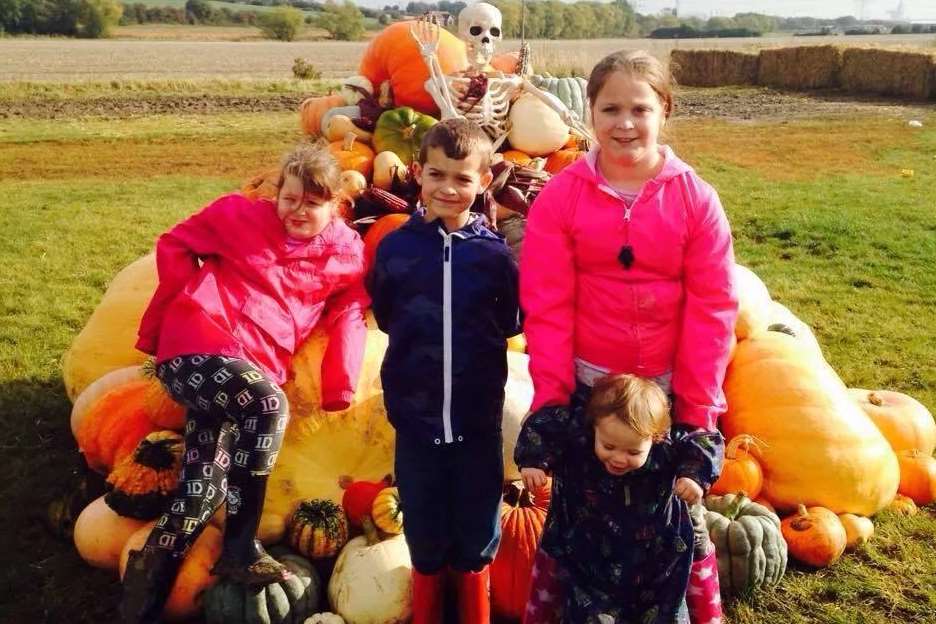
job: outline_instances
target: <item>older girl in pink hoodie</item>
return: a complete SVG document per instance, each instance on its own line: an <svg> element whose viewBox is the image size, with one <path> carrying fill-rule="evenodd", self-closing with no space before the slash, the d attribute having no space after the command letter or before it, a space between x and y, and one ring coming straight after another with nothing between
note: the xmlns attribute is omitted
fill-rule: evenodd
<svg viewBox="0 0 936 624"><path fill-rule="evenodd" d="M157 375L174 399L188 407L182 479L174 501L158 521L143 550L130 552L121 611L125 623L157 622L183 556L219 506L226 502L226 518L222 556L212 572L246 584L259 585L286 579L288 571L265 552L255 536L263 506L267 477L274 467L289 417L287 400L280 386L287 380L291 357L316 326L323 326L329 337L322 367L322 407L326 410L343 410L351 402L361 363L366 333L364 311L369 301L363 286L363 245L359 236L338 216L340 170L323 145L301 146L285 158L276 201L248 199L240 195L223 196L161 236L156 246L159 285L141 322L137 348L156 357Z"/></svg>
<svg viewBox="0 0 936 624"><path fill-rule="evenodd" d="M645 52L613 53L594 66L587 88L598 147L552 179L532 206L521 256L520 291L535 392L530 420L544 407L567 405L571 411L582 410L595 380L609 373L628 373L653 379L674 397L674 422L679 425L711 430L726 407L722 387L737 311L737 301L731 277L733 255L730 228L716 191L658 139L673 109L672 85L667 68ZM718 621L720 613L714 551L703 527L698 533L688 599L694 622ZM703 492L680 479L675 494L695 504ZM541 551L539 563L552 566Z"/></svg>

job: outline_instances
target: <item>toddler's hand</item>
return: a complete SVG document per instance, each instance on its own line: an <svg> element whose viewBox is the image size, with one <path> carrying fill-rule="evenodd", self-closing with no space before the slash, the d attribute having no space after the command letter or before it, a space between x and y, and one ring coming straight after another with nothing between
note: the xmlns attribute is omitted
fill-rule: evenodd
<svg viewBox="0 0 936 624"><path fill-rule="evenodd" d="M674 489L674 493L688 504L693 505L701 501L703 493L701 486L697 482L690 478L686 477L681 477L676 480Z"/></svg>
<svg viewBox="0 0 936 624"><path fill-rule="evenodd" d="M536 468L521 468L521 475L525 488L529 490L542 487L546 485L547 479L546 473L542 469Z"/></svg>

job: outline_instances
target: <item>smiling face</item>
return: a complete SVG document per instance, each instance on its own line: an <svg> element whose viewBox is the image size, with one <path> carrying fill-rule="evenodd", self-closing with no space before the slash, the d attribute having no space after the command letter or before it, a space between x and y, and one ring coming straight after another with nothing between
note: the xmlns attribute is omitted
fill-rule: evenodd
<svg viewBox="0 0 936 624"><path fill-rule="evenodd" d="M613 71L607 77L592 105L593 126L601 151L602 158L607 158L614 164L632 167L655 165L659 157L658 139L666 117L666 111L663 101L646 80L625 71Z"/></svg>
<svg viewBox="0 0 936 624"><path fill-rule="evenodd" d="M597 419L594 424L595 440L595 455L604 466L606 471L612 475L619 476L640 468L646 463L653 442L652 437L642 435L614 415L610 415Z"/></svg>
<svg viewBox="0 0 936 624"><path fill-rule="evenodd" d="M425 163L416 165L416 179L421 186L421 200L427 211L426 220L441 219L450 233L467 224L469 214L469 210L477 195L485 190L493 177L490 170L483 166L484 159L480 151L474 151L462 159L448 157L442 147L429 147L426 151Z"/></svg>
<svg viewBox="0 0 936 624"><path fill-rule="evenodd" d="M277 214L283 224L288 236L298 239L309 239L322 232L334 216L336 209L336 199L328 200L316 195L306 193L301 178L291 175L286 175L277 198Z"/></svg>

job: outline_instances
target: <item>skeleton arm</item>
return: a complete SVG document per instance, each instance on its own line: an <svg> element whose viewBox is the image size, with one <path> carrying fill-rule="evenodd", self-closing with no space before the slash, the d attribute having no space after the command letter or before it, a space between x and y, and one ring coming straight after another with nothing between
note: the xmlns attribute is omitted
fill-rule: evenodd
<svg viewBox="0 0 936 624"><path fill-rule="evenodd" d="M439 38L439 24L420 18L410 29L411 34L417 43L421 55L428 68L430 76L425 85L425 89L431 96L440 110L442 119L462 117L454 106L445 76L438 61L436 54Z"/></svg>
<svg viewBox="0 0 936 624"><path fill-rule="evenodd" d="M536 87L528 80L523 78L520 86L524 91L534 95L549 106L558 113L564 122L574 131L590 143L594 143L595 140L590 130L579 118L577 114L569 109L555 96Z"/></svg>

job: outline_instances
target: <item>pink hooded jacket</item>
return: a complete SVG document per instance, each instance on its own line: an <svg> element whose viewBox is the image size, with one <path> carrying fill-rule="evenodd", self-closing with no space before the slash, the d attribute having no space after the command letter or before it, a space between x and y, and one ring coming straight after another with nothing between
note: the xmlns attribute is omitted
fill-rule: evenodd
<svg viewBox="0 0 936 624"><path fill-rule="evenodd" d="M323 321L329 335L322 365L322 400L324 410L342 410L350 404L360 370L366 336L364 312L370 302L363 285L363 244L357 233L339 219L334 219L321 233L304 244L290 245L274 203L268 200L253 201L236 194L220 197L200 212L183 221L159 238L156 249L159 285L141 321L137 348L161 361L185 354L210 354L242 358L256 365L280 385L286 381L291 357L319 323Z"/></svg>
<svg viewBox="0 0 936 624"><path fill-rule="evenodd" d="M629 211L615 192L604 184L596 170L596 152L567 167L547 184L531 208L521 255L520 292L535 392L532 408L567 404L576 384L575 363L577 358L612 372L654 377L671 373L675 421L712 430L726 407L722 389L737 312L737 298L731 278L734 261L730 228L716 192L666 146L662 147L665 162L658 176L644 184ZM634 263L626 270L618 259L621 248L629 242L633 250Z"/></svg>

